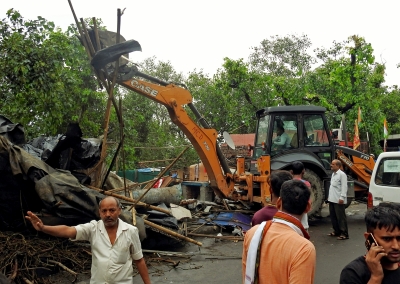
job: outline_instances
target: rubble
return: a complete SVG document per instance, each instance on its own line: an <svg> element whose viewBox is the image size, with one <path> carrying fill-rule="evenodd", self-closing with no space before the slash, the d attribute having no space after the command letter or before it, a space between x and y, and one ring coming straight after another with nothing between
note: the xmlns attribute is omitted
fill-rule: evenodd
<svg viewBox="0 0 400 284"><path fill-rule="evenodd" d="M90 272L91 256L90 248L81 243L42 235L32 234L23 217L27 210L37 212L46 224L52 225L56 224L75 225L98 218L98 202L105 196L110 195L120 199L124 206L124 213L120 216L125 222L134 223L139 228L143 249L166 246L182 246L183 242L189 242L201 247L202 243L192 238L209 238L235 242L243 240L242 232L248 229L249 224L239 221L239 211L249 212L241 203L228 200L220 200L216 202L194 199L182 200L182 190L179 183L168 187L150 188L136 191L129 189L137 186L130 181L123 187L124 182L111 172L104 190L91 185L90 166L95 165L99 158L101 143L92 145L87 139L69 139L65 134L52 138L41 137L34 142L24 144L23 129L20 125L15 125L3 117L3 123L12 125L0 127L4 132L0 136L0 174L2 180L0 186L0 266L5 276L19 283L29 283L35 281L42 283L52 283L46 276L62 270L66 271L71 282L75 281L78 274L86 274ZM172 267L178 267L183 261L161 257L162 250L145 258L148 263L166 264ZM65 151L71 154L71 144L77 149L83 144L88 151L77 150L65 160ZM115 193L128 188L132 195L128 197ZM77 153L87 154L93 159L82 159ZM174 180L166 176L164 185L170 185ZM51 156L51 164L64 169L51 167L47 162ZM221 220L220 216L232 216ZM62 145L58 145L53 141L60 141ZM156 183L157 179L148 182ZM186 256L177 254L181 258ZM53 153L56 148L57 155Z"/></svg>

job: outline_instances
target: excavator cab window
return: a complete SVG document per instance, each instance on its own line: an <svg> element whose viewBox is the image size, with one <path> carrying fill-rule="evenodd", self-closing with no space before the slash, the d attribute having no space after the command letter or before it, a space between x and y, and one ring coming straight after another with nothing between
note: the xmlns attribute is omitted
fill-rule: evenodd
<svg viewBox="0 0 400 284"><path fill-rule="evenodd" d="M325 128L323 119L321 115L314 114L312 115L305 115L304 118L304 129L305 133L304 134L305 146L308 147L329 146L330 144L328 137L326 128Z"/></svg>
<svg viewBox="0 0 400 284"><path fill-rule="evenodd" d="M257 159L262 155L266 153L266 149L267 139L270 127L270 122L271 118L270 115L267 115L259 117L258 121L257 130L253 154L253 159Z"/></svg>
<svg viewBox="0 0 400 284"><path fill-rule="evenodd" d="M319 156L323 165L326 170L330 170L330 166L332 159L332 155L328 133L326 128L324 122L322 115L318 114L313 114L309 115L304 115L303 119L304 123L303 127L304 135L304 146L314 153Z"/></svg>
<svg viewBox="0 0 400 284"><path fill-rule="evenodd" d="M261 117L259 118L257 130L256 142L256 146L260 146L263 144L261 143L266 143L266 140L268 132L269 127L270 117L271 116L267 115L263 117Z"/></svg>
<svg viewBox="0 0 400 284"><path fill-rule="evenodd" d="M274 121L274 126L271 144L271 150L270 152L272 156L277 154L285 150L290 149L298 148L297 122L297 115L282 115L280 116L275 116Z"/></svg>

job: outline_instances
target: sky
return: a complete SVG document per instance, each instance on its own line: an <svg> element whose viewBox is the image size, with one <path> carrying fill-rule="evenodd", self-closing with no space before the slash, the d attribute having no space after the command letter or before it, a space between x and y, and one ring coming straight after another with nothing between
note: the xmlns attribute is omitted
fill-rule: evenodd
<svg viewBox="0 0 400 284"><path fill-rule="evenodd" d="M400 42L398 18L400 2L389 0L374 1L368 0L337 0L333 1L309 0L284 0L278 1L256 0L239 1L235 0L157 0L135 1L117 0L111 1L95 0L70 0L78 18L101 17L105 26L112 31L117 31L117 8L125 9L121 22L121 33L126 40L135 39L141 44L142 52L131 53L130 58L136 62L155 56L158 60L171 62L176 71L185 74L195 69L211 76L222 66L225 57L235 60L242 58L247 61L253 47L259 46L261 41L275 35L283 37L292 34L308 36L313 44L312 49L319 47L330 48L333 41L342 42L352 35L362 36L372 45L377 63L386 63L386 86L400 85L400 68L395 67L400 61ZM32 20L40 16L54 23L64 30L70 24L75 22L67 0L15 0L0 4L0 19L5 18L7 9L13 8L19 11L24 18Z"/></svg>

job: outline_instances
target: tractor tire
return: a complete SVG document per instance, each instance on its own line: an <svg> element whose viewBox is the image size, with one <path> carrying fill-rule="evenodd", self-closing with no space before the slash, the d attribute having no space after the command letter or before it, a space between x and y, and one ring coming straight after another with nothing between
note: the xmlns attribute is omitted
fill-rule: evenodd
<svg viewBox="0 0 400 284"><path fill-rule="evenodd" d="M354 202L354 198L352 197L347 197L347 203L345 207L346 208L348 208L351 204L353 200Z"/></svg>
<svg viewBox="0 0 400 284"><path fill-rule="evenodd" d="M311 208L309 212L308 211L308 216L311 216L315 214L319 214L321 208L324 200L324 192L321 179L320 178L316 173L311 170L307 169L306 169L304 174L303 179L309 181L311 185L311 197L310 195L311 203Z"/></svg>

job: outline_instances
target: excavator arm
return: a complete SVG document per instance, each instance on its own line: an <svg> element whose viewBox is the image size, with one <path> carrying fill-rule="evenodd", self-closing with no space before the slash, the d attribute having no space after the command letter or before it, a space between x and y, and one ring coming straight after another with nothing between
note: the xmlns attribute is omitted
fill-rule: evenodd
<svg viewBox="0 0 400 284"><path fill-rule="evenodd" d="M336 154L337 158L341 161L343 165L350 169L357 178L360 183L356 183L355 189L357 190L357 186L361 188L358 190L363 190L368 189L372 173L375 163L372 157L368 155L352 149L346 147L336 146Z"/></svg>
<svg viewBox="0 0 400 284"><path fill-rule="evenodd" d="M165 106L169 113L171 120L182 130L197 152L206 169L210 181L210 185L213 189L216 195L222 198L226 198L230 196L234 189L234 182L233 177L223 155L217 143L217 131L211 128L197 110L193 104L193 100L192 96L188 90L179 86L165 82L159 79L140 72L135 66L129 66L130 70L127 75L119 76L118 84L122 86L154 101ZM130 51L129 42L126 42L113 46L111 51L107 48L96 53L92 60L92 65L97 69L103 68L111 62L116 60L123 54ZM203 127L200 127L188 114L185 109L185 105L190 108Z"/></svg>

